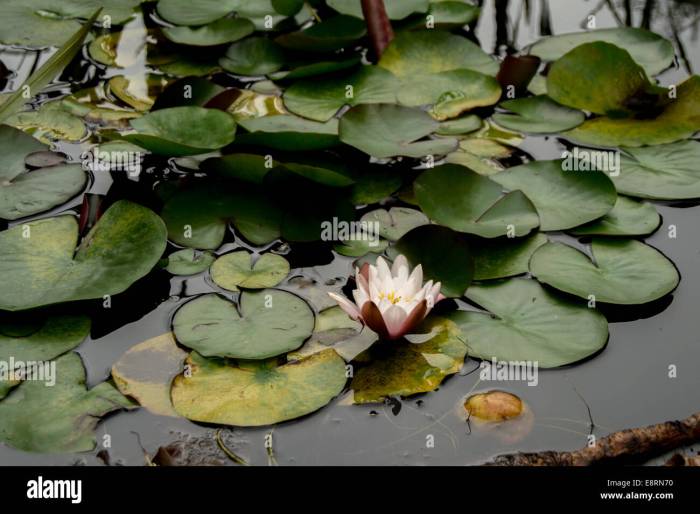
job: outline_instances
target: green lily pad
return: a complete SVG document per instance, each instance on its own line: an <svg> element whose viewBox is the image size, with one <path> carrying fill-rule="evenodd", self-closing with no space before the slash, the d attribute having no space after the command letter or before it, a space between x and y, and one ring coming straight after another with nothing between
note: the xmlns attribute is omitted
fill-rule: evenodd
<svg viewBox="0 0 700 514"><path fill-rule="evenodd" d="M233 43L228 49L224 57L220 59L219 63L224 70L241 75L253 76L264 75L277 71L282 68L284 61L283 53L279 45L267 38L263 37L250 37L240 41Z"/></svg>
<svg viewBox="0 0 700 514"><path fill-rule="evenodd" d="M603 116L588 120L579 126L562 134L566 139L585 145L609 147L637 147L647 145L659 145L687 139L700 130L700 76L693 75L677 87L676 96L655 118L638 119L630 118L616 119Z"/></svg>
<svg viewBox="0 0 700 514"><path fill-rule="evenodd" d="M25 381L14 389L0 404L0 441L19 450L46 453L73 453L93 450L96 445L95 428L102 416L119 409L133 407L133 403L122 395L111 383L104 382L88 390L86 386L85 370L79 356L73 352L56 359L56 384L52 387L47 387L42 381Z"/></svg>
<svg viewBox="0 0 700 514"><path fill-rule="evenodd" d="M361 63L361 57L353 56L349 58L337 60L326 60L302 64L289 71L280 71L268 74L269 80L280 81L289 81L325 75L337 72L346 71L357 66Z"/></svg>
<svg viewBox="0 0 700 514"><path fill-rule="evenodd" d="M271 253L265 253L253 262L253 255L245 251L236 251L217 258L211 267L212 280L219 286L230 291L238 291L239 287L247 289L262 289L276 286L288 276L290 269L289 262L282 256Z"/></svg>
<svg viewBox="0 0 700 514"><path fill-rule="evenodd" d="M483 123L480 117L472 114L460 118L442 122L436 132L436 134L443 135L459 135L473 132L481 128Z"/></svg>
<svg viewBox="0 0 700 514"><path fill-rule="evenodd" d="M236 41L241 39L253 33L255 29L254 25L250 20L243 18L221 18L209 24L198 27L185 27L181 26L171 27L166 27L162 29L163 34L170 40L176 43L180 44L196 46L213 46Z"/></svg>
<svg viewBox="0 0 700 514"><path fill-rule="evenodd" d="M286 291L265 289L260 291L242 293L239 302L240 314L233 303L215 294L206 294L186 303L176 313L173 320L173 330L177 341L207 357L215 356L257 360L270 358L299 348L312 333L314 322L314 313L304 300Z"/></svg>
<svg viewBox="0 0 700 514"><path fill-rule="evenodd" d="M41 106L38 110L19 112L7 118L5 123L33 135L37 139L44 142L50 142L57 140L76 142L81 141L85 136L87 132L85 125L81 119L64 109L62 102L50 102Z"/></svg>
<svg viewBox="0 0 700 514"><path fill-rule="evenodd" d="M378 65L390 71L398 77L406 80L406 86L410 86L412 78L461 69L468 69L494 76L498 70L498 65L494 59L482 51L480 47L464 37L437 30L425 30L405 32L397 34L383 53Z"/></svg>
<svg viewBox="0 0 700 514"><path fill-rule="evenodd" d="M369 361L368 365L360 368L356 371L350 386L353 391L353 399L356 404L379 402L390 397L411 395L435 390L447 376L458 372L463 364L467 349L457 326L449 320L438 318L433 318L425 322L422 328L426 333L437 332L429 341L418 344L400 341L389 344L374 345L357 358L362 361Z"/></svg>
<svg viewBox="0 0 700 514"><path fill-rule="evenodd" d="M386 158L394 156L423 157L427 155L443 155L455 149L458 142L454 139L443 138L418 141L436 130L440 124L423 111L391 104L372 104L353 107L340 119L339 132L341 141L377 158Z"/></svg>
<svg viewBox="0 0 700 514"><path fill-rule="evenodd" d="M615 240L594 238L591 244L591 254L594 262L583 252L562 243L549 243L537 249L530 262L530 271L540 281L561 290L588 300L592 294L597 302L633 305L649 302L666 295L677 286L680 278L674 265L657 250L636 240Z"/></svg>
<svg viewBox="0 0 700 514"><path fill-rule="evenodd" d="M186 363L191 371L191 377L180 375L174 380L171 395L175 409L181 415L193 421L238 426L265 426L297 418L311 413L323 407L342 391L346 382L345 362L332 350L327 350L301 360L279 366L269 362L234 364L215 359L206 359L195 352L191 353Z"/></svg>
<svg viewBox="0 0 700 514"><path fill-rule="evenodd" d="M4 286L0 291L0 309L15 311L56 303L95 298L121 293L134 282L148 273L159 260L166 246L166 229L161 219L148 209L123 199L115 203L107 210L76 250L78 238L78 224L75 218L67 215L35 221L14 227L0 233L0 275L4 277Z"/></svg>
<svg viewBox="0 0 700 514"><path fill-rule="evenodd" d="M427 216L418 210L404 207L392 207L388 210L384 209L377 209L367 213L362 216L361 221L371 223L375 222L379 224L379 235L384 238L390 241L397 241L404 235L416 227L429 224L430 222Z"/></svg>
<svg viewBox="0 0 700 514"><path fill-rule="evenodd" d="M388 241L381 239L376 239L372 241L355 239L341 241L340 243L334 245L333 249L340 254L349 257L361 257L369 253L380 254L388 247Z"/></svg>
<svg viewBox="0 0 700 514"><path fill-rule="evenodd" d="M639 63L646 71L649 76L656 75L673 64L675 53L671 42L655 33L639 28L621 27L619 28L589 30L582 32L562 34L543 38L530 47L529 53L538 56L544 61L555 61L579 45L595 41L601 41L609 43L628 51L635 62Z"/></svg>
<svg viewBox="0 0 700 514"><path fill-rule="evenodd" d="M661 219L653 204L638 201L619 195L612 210L601 218L571 230L570 233L577 236L595 235L604 236L635 236L652 234L661 224Z"/></svg>
<svg viewBox="0 0 700 514"><path fill-rule="evenodd" d="M425 280L441 281L441 293L447 297L461 297L473 279L474 265L471 246L464 235L453 231L446 227L435 225L424 225L413 229L396 242L393 248L396 252L405 255L412 267L421 264Z"/></svg>
<svg viewBox="0 0 700 514"><path fill-rule="evenodd" d="M256 184L262 184L265 176L272 168L279 164L274 161L270 161L263 155L243 153L235 153L217 157L212 157L203 161L200 166L200 170L204 171L208 174L226 179L235 179ZM239 134L238 141L242 138ZM282 140L286 143L286 139Z"/></svg>
<svg viewBox="0 0 700 514"><path fill-rule="evenodd" d="M140 112L144 112L150 110L154 103L157 96L164 90L168 83L168 79L162 75L150 73L130 76L118 75L111 78L108 83L110 93L129 106Z"/></svg>
<svg viewBox="0 0 700 514"><path fill-rule="evenodd" d="M237 135L237 143L242 144L259 145L285 151L306 151L326 149L339 144L338 133L338 121L334 119L321 123L290 115L275 115L248 119L239 121L239 125L246 129L249 133Z"/></svg>
<svg viewBox="0 0 700 514"><path fill-rule="evenodd" d="M285 16L293 16L299 12L304 5L304 0L271 0L271 3L275 11Z"/></svg>
<svg viewBox="0 0 700 514"><path fill-rule="evenodd" d="M80 164L59 164L27 172L24 163L25 158L35 152L48 150L46 146L23 132L6 125L0 125L0 218L12 220L36 214L50 209L67 201L82 191L87 181L87 176Z"/></svg>
<svg viewBox="0 0 700 514"><path fill-rule="evenodd" d="M387 14L390 20L400 20L416 12L425 13L428 9L428 0L383 0ZM364 18L361 5L361 0L326 0L328 6L334 9L339 13L360 18Z"/></svg>
<svg viewBox="0 0 700 514"><path fill-rule="evenodd" d="M169 255L166 270L173 275L191 275L200 273L208 269L215 260L215 256L209 252L201 252L191 248L186 248L175 252Z"/></svg>
<svg viewBox="0 0 700 514"><path fill-rule="evenodd" d="M401 175L394 170L380 165L374 166L370 166L359 168L354 168L349 172L354 182L350 189L350 200L353 205L366 205L376 203L382 201L400 188L403 182Z"/></svg>
<svg viewBox="0 0 700 514"><path fill-rule="evenodd" d="M425 171L414 181L414 192L419 205L429 218L454 230L470 233L489 238L507 235L524 236L539 225L539 219L534 206L522 192L517 191L504 195L499 184L464 167L452 164L447 164Z"/></svg>
<svg viewBox="0 0 700 514"><path fill-rule="evenodd" d="M169 156L181 156L201 154L219 149L229 144L234 140L236 125L231 115L222 111L193 106L184 106L158 110L147 114L141 117L130 121L131 126L138 132L121 136L126 140L150 151L157 154Z"/></svg>
<svg viewBox="0 0 700 514"><path fill-rule="evenodd" d="M535 279L513 278L506 280L471 286L466 294L467 298L489 312L457 311L445 316L460 327L470 356L487 360L536 362L542 369L567 365L588 357L604 347L608 338L608 326L605 317L596 311L546 291Z"/></svg>
<svg viewBox="0 0 700 514"><path fill-rule="evenodd" d="M171 383L174 377L183 371L183 363L188 354L177 346L173 334L169 332L135 345L125 352L112 367L111 374L114 381L120 392L126 396L134 398L140 405L154 414L159 415L177 417L170 398Z"/></svg>
<svg viewBox="0 0 700 514"><path fill-rule="evenodd" d="M549 97L560 104L600 114L606 114L612 117L619 117L629 112L628 102L634 95L646 90L650 85L643 69L635 62L627 51L609 43L601 42L594 42L584 44L575 48L556 61L552 66L547 76L547 90Z"/></svg>
<svg viewBox="0 0 700 514"><path fill-rule="evenodd" d="M281 46L292 50L304 52L319 52L324 53L337 51L350 45L366 35L366 26L364 21L350 16L340 15L322 21L302 30L288 33L277 37L274 41Z"/></svg>
<svg viewBox="0 0 700 514"><path fill-rule="evenodd" d="M510 190L520 190L530 199L535 206L540 219L540 229L544 231L566 230L599 218L608 213L614 206L617 196L614 185L606 173L597 170L581 171L568 171L563 169L563 160L550 160L548 161L535 161L514 167L489 177Z"/></svg>
<svg viewBox="0 0 700 514"><path fill-rule="evenodd" d="M513 113L497 113L493 115L493 120L499 125L511 130L534 133L555 133L573 128L579 125L586 119L583 112L563 106L554 101L545 94L532 97L509 100L499 104Z"/></svg>
<svg viewBox="0 0 700 514"><path fill-rule="evenodd" d="M489 280L509 277L529 272L529 262L532 255L537 249L548 241L546 236L539 232L524 238L515 239L509 238L500 238L480 241L473 245L474 269L474 280Z"/></svg>
<svg viewBox="0 0 700 514"><path fill-rule="evenodd" d="M289 111L304 117L323 122L330 119L345 105L355 106L362 104L390 103L395 101L398 82L393 74L376 66L363 66L357 71L344 77L318 78L297 81L286 90L283 97L285 106Z"/></svg>
<svg viewBox="0 0 700 514"><path fill-rule="evenodd" d="M400 29L422 29L426 28L426 23L430 20L431 26L438 29L454 29L462 27L477 19L479 15L480 8L463 0L434 0L430 2L428 14L415 14L403 21L400 25Z"/></svg>
<svg viewBox="0 0 700 514"><path fill-rule="evenodd" d="M611 177L618 192L637 197L664 200L689 199L700 198L700 170L697 165L700 160L700 142L688 140L669 144L638 148L623 148L624 152L620 157L620 174Z"/></svg>
<svg viewBox="0 0 700 514"><path fill-rule="evenodd" d="M157 12L160 17L169 22L178 25L196 26L211 23L224 17L237 9L240 4L240 0L159 0L157 6Z"/></svg>

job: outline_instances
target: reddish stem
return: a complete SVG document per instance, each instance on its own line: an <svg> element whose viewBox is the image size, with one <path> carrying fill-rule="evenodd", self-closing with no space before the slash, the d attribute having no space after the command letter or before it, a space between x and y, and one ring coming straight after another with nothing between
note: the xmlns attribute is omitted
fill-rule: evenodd
<svg viewBox="0 0 700 514"><path fill-rule="evenodd" d="M394 37L394 33L391 24L387 15L383 0L362 0L361 2L364 18L366 22L373 49L375 60L379 60L385 49Z"/></svg>

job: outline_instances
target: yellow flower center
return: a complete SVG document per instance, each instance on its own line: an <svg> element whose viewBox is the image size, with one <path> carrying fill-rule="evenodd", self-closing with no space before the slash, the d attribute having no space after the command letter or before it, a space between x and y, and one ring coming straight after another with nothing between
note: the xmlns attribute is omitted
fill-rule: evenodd
<svg viewBox="0 0 700 514"><path fill-rule="evenodd" d="M392 304L396 304L401 301L401 296L395 295L397 294L393 291L392 291L387 294L386 295L383 291L379 293L379 298L380 300L385 298L389 300Z"/></svg>

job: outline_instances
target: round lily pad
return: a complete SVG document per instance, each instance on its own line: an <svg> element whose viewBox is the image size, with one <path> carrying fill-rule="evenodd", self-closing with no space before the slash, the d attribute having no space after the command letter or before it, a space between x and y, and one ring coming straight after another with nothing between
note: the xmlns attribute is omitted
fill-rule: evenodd
<svg viewBox="0 0 700 514"><path fill-rule="evenodd" d="M517 236L525 235L540 224L535 208L527 197L518 191L503 195L501 185L460 165L447 164L425 171L414 181L414 190L418 203L426 214L433 220L454 230L475 234L489 238L511 234Z"/></svg>
<svg viewBox="0 0 700 514"><path fill-rule="evenodd" d="M387 14L390 20L400 20L415 12L424 13L428 10L428 0L383 0ZM359 18L364 18L361 4L361 0L327 0L327 5L340 13Z"/></svg>
<svg viewBox="0 0 700 514"><path fill-rule="evenodd" d="M388 210L384 209L377 209L367 213L361 217L361 221L369 223L378 223L379 231L380 236L390 241L397 241L404 235L411 230L419 226L429 224L430 222L426 215L419 210L403 207L392 207Z"/></svg>
<svg viewBox="0 0 700 514"><path fill-rule="evenodd" d="M511 191L519 190L526 194L535 206L540 219L540 229L544 231L566 230L599 218L608 213L614 206L617 196L614 185L606 173L597 170L581 171L565 170L564 160L551 160L547 161L535 161L511 168L490 177Z"/></svg>
<svg viewBox="0 0 700 514"><path fill-rule="evenodd" d="M577 236L593 235L606 236L634 236L651 234L658 228L661 222L661 218L653 205L649 203L637 201L623 196L619 196L612 210L599 219L573 229L570 233Z"/></svg>
<svg viewBox="0 0 700 514"><path fill-rule="evenodd" d="M299 348L312 332L314 323L314 313L305 301L293 294L279 290L263 290L254 292L245 292L241 294L239 304L240 313L234 304L215 294L207 294L188 302L177 311L173 320L173 328L176 339L182 344L208 357L217 356L256 360L270 358Z"/></svg>
<svg viewBox="0 0 700 514"><path fill-rule="evenodd" d="M203 272L214 262L215 257L212 253L199 251L191 248L186 248L172 253L168 257L168 262L166 270L173 275L191 275Z"/></svg>
<svg viewBox="0 0 700 514"><path fill-rule="evenodd" d="M482 127L482 121L480 117L472 114L460 118L442 122L436 132L438 135L456 135L465 134L476 131Z"/></svg>
<svg viewBox="0 0 700 514"><path fill-rule="evenodd" d="M500 106L514 113L497 113L493 115L493 120L499 125L505 128L522 132L539 133L555 133L573 128L579 125L586 119L583 112L563 106L554 101L546 95L537 95L539 96L509 100L501 103Z"/></svg>
<svg viewBox="0 0 700 514"><path fill-rule="evenodd" d="M594 238L591 244L591 254L594 261L581 251L562 243L549 243L539 248L534 254L530 262L530 271L540 281L561 290L588 300L593 296L596 302L633 305L649 302L664 296L673 290L678 284L680 277L674 265L657 250L636 240L615 240Z"/></svg>
<svg viewBox="0 0 700 514"><path fill-rule="evenodd" d="M348 46L364 36L366 32L366 26L364 21L350 16L340 15L329 18L302 30L288 33L277 37L274 41L283 47L302 52L334 52Z"/></svg>
<svg viewBox="0 0 700 514"><path fill-rule="evenodd" d="M210 109L194 106L182 106L158 110L147 114L139 118L131 120L130 124L138 133L121 136L126 140L150 151L157 154L171 156L181 156L205 153L221 148L231 143L234 139L236 125L233 118L230 114L214 109Z"/></svg>
<svg viewBox="0 0 700 514"><path fill-rule="evenodd" d="M471 286L465 296L489 312L457 311L445 316L458 325L467 344L467 350L470 356L487 360L536 362L540 367L547 368L567 365L588 357L604 347L608 338L608 326L605 317L595 310L548 292L537 281L523 278L515 278Z"/></svg>
<svg viewBox="0 0 700 514"><path fill-rule="evenodd" d="M335 118L322 123L290 115L275 115L248 119L238 121L239 125L249 132L238 136L236 141L240 144L258 145L285 151L306 151L326 149L339 144L338 133L338 122Z"/></svg>
<svg viewBox="0 0 700 514"><path fill-rule="evenodd" d="M474 269L474 280L488 280L504 278L529 272L529 261L536 249L545 244L548 240L544 234L537 233L523 238L499 238L487 240L481 240L473 245Z"/></svg>
<svg viewBox="0 0 700 514"><path fill-rule="evenodd" d="M161 219L149 209L122 199L111 205L75 251L78 238L78 224L76 218L67 215L35 221L14 227L0 233L0 275L4 277L4 287L0 289L0 310L20 310L56 303L95 298L121 293L134 282L148 273L160 259L166 246L166 229Z"/></svg>
<svg viewBox="0 0 700 514"><path fill-rule="evenodd" d="M191 371L190 376L182 375L175 378L171 392L174 407L179 414L193 421L238 426L265 426L297 418L311 413L323 407L342 391L346 382L345 362L332 350L325 350L298 361L278 366L271 362L247 363L229 363L216 359L207 359L193 351L185 363Z"/></svg>
<svg viewBox="0 0 700 514"><path fill-rule="evenodd" d="M250 20L243 18L221 18L209 24L198 27L185 27L181 26L171 27L166 27L162 29L163 34L170 40L176 43L180 44L196 46L213 46L236 41L245 37L253 33L255 29L254 25Z"/></svg>
<svg viewBox="0 0 700 514"><path fill-rule="evenodd" d="M333 249L341 255L352 257L361 257L369 253L380 254L388 247L388 241L381 239L367 240L351 239L349 240L345 240L333 246Z"/></svg>
<svg viewBox="0 0 700 514"><path fill-rule="evenodd" d="M217 20L236 10L240 4L240 0L159 0L157 6L157 12L164 20L177 25L184 25L191 26L208 24Z"/></svg>
<svg viewBox="0 0 700 514"><path fill-rule="evenodd" d="M282 68L284 62L284 58L282 50L276 43L269 39L264 37L250 37L243 40L233 43L228 49L224 57L219 60L220 64L223 69L230 72L241 75L254 76L263 75L277 71Z"/></svg>
<svg viewBox="0 0 700 514"><path fill-rule="evenodd" d="M7 118L5 123L33 135L37 139L46 142L51 142L55 140L61 140L75 142L81 141L86 135L86 127L82 120L64 108L63 102L55 101L44 104L36 110L19 112Z"/></svg>
<svg viewBox="0 0 700 514"><path fill-rule="evenodd" d="M427 155L441 155L457 149L457 140L445 138L418 141L436 130L440 124L422 110L389 104L372 104L353 107L340 119L339 132L341 141L377 158L386 158L394 156L423 157Z"/></svg>
<svg viewBox="0 0 700 514"><path fill-rule="evenodd" d="M271 253L266 253L260 256L257 260L253 261L253 255L244 250L230 253L217 258L211 267L211 275L214 282L222 288L233 291L238 291L238 287L248 289L261 289L275 286L285 279L290 270L289 262L282 256Z"/></svg>

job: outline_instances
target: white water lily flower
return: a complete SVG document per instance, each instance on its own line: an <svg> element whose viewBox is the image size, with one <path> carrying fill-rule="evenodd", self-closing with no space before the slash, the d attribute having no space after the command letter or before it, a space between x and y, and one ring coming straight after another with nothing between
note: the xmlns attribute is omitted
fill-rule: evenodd
<svg viewBox="0 0 700 514"><path fill-rule="evenodd" d="M394 260L391 270L382 257L378 257L375 265L364 264L361 269L356 268L356 280L358 288L353 291L354 303L339 295L332 293L328 293L349 316L362 322L384 339L397 339L411 332L426 316L437 302L445 298L440 293L441 282L435 283L431 280L423 284L422 265L417 265L411 273L407 260L402 254Z"/></svg>

